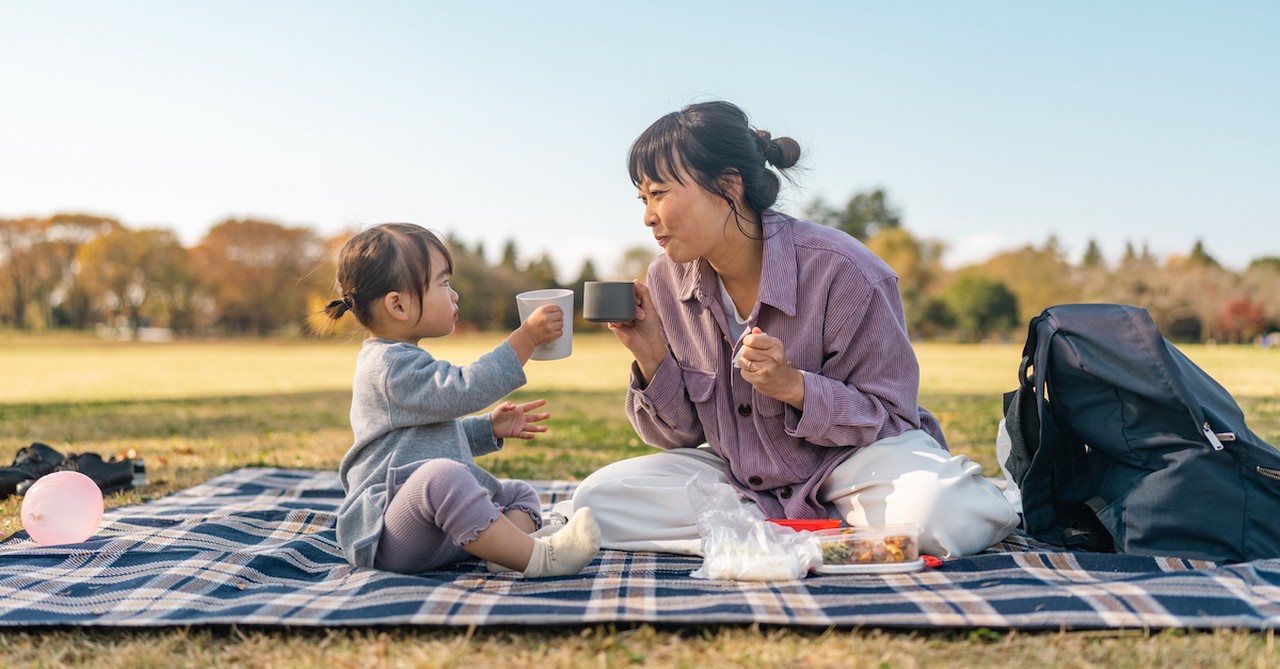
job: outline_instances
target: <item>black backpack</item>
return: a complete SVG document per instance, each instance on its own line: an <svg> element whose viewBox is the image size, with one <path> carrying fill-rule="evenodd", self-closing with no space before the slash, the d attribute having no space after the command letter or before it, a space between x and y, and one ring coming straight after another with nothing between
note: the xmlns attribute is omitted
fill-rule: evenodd
<svg viewBox="0 0 1280 669"><path fill-rule="evenodd" d="M1019 373L1020 388L1004 396L1005 420L1012 446L1004 466L1021 491L1024 530L1036 539L1071 548L1233 562L1280 557L1280 453L1247 428L1242 411L1229 393L1162 336L1145 309L1115 304L1074 304L1051 307L1031 321Z"/></svg>

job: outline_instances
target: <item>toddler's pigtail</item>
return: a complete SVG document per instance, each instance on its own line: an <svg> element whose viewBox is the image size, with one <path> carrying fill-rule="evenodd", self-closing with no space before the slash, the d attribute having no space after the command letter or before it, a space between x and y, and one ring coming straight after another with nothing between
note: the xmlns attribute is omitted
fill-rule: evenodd
<svg viewBox="0 0 1280 669"><path fill-rule="evenodd" d="M341 317L348 311L354 311L354 301L349 295L339 299L331 300L323 306L321 313L314 313L308 320L309 325L316 334L324 336L333 334L338 328Z"/></svg>
<svg viewBox="0 0 1280 669"><path fill-rule="evenodd" d="M352 310L351 301L349 297L343 297L345 298L333 300L326 304L324 308L324 312L330 319L335 320L339 319L348 311Z"/></svg>

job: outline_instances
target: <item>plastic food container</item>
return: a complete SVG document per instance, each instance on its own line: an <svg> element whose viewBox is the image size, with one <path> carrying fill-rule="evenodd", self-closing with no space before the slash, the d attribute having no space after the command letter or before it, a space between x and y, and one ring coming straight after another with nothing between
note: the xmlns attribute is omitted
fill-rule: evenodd
<svg viewBox="0 0 1280 669"><path fill-rule="evenodd" d="M925 565L919 554L918 540L919 528L912 524L901 524L875 527L851 527L816 531L822 553L822 565L813 570L819 573L830 574L865 573L901 573L918 571Z"/></svg>
<svg viewBox="0 0 1280 669"><path fill-rule="evenodd" d="M816 531L840 528L841 523L840 519L767 519L772 523L783 526L788 527L797 531Z"/></svg>

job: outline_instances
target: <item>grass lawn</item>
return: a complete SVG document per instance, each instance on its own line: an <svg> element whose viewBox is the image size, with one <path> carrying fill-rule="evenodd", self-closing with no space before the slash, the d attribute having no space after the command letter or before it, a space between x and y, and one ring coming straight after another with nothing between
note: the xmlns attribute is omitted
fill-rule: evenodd
<svg viewBox="0 0 1280 669"><path fill-rule="evenodd" d="M720 627L675 628L592 626L556 629L369 629L291 630L247 628L131 630L0 630L0 667L55 666L134 667L217 666L435 667L614 666L876 667L1030 665L1049 667L1274 666L1280 658L1270 633L1006 633L987 630L931 633ZM107 497L108 506L136 503L194 485L220 473L248 465L335 469L351 440L346 420L357 341L184 342L164 344L114 343L67 335L38 338L0 333L0 458L38 439L66 452L137 453L146 460L150 486ZM573 356L563 361L531 362L526 368L530 381L515 399L548 398L553 415L550 433L530 443L513 440L501 454L480 459L497 476L579 479L605 463L652 451L635 437L621 411L629 357L607 332L576 333ZM964 346L925 344L918 348L923 372L922 403L940 417L953 449L983 464L988 475L999 475L993 448L1002 392L1014 386L1020 345ZM1280 445L1280 351L1221 346L1182 349L1236 395L1256 433ZM501 341L493 335L457 335L431 344L436 356L458 362L470 361ZM18 530L19 499L0 501L0 536Z"/></svg>

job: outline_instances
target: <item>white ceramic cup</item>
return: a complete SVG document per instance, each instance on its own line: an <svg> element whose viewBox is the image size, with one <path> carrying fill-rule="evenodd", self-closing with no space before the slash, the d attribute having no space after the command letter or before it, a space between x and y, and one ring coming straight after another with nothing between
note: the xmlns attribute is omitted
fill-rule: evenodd
<svg viewBox="0 0 1280 669"><path fill-rule="evenodd" d="M516 296L519 315L522 323L539 307L546 304L554 304L560 306L564 313L564 324L561 337L551 342L536 347L531 356L531 360L555 360L565 358L571 354L574 295L573 291L568 289L543 289L521 293Z"/></svg>

